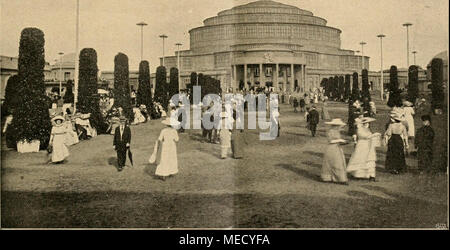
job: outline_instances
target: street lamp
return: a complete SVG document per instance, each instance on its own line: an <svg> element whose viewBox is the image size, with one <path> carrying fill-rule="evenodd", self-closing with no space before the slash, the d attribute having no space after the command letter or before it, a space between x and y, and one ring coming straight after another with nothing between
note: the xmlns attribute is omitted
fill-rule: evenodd
<svg viewBox="0 0 450 250"><path fill-rule="evenodd" d="M61 97L62 87L62 55L64 55L64 53L62 52L57 53L59 54L60 58L59 62L60 66L60 75L59 79L60 77L59 82L59 94Z"/></svg>
<svg viewBox="0 0 450 250"><path fill-rule="evenodd" d="M178 81L179 91L180 93L181 79L181 70L180 65L181 67L180 62L180 46L183 46L181 45L183 44L179 43L174 44L177 46L178 53L177 54L177 60L178 76Z"/></svg>
<svg viewBox="0 0 450 250"><path fill-rule="evenodd" d="M416 63L416 55L418 52L417 51L413 51L412 53L414 56L414 65L418 65Z"/></svg>
<svg viewBox="0 0 450 250"><path fill-rule="evenodd" d="M410 23L404 23L403 26L406 27L407 33L407 68L409 68L409 26L410 26L414 25Z"/></svg>
<svg viewBox="0 0 450 250"><path fill-rule="evenodd" d="M74 115L76 112L76 106L78 99L78 88L79 60L79 0L76 0L76 39L75 58L75 63L74 82L75 91L74 96Z"/></svg>
<svg viewBox="0 0 450 250"><path fill-rule="evenodd" d="M148 24L144 22L141 22L136 24L138 26L140 26L141 30L141 62L143 59L143 27L148 25Z"/></svg>
<svg viewBox="0 0 450 250"><path fill-rule="evenodd" d="M384 88L384 80L383 63L383 43L382 39L387 36L383 35L385 34L380 34L376 36L379 38L380 38L380 42L381 60L381 64L380 71L381 77L380 86L381 100L383 100Z"/></svg>
<svg viewBox="0 0 450 250"><path fill-rule="evenodd" d="M362 52L361 50L362 54L362 69L366 68L365 67L364 58L364 45L368 44L367 43L363 41L361 43L360 41L361 48L362 46Z"/></svg>
<svg viewBox="0 0 450 250"><path fill-rule="evenodd" d="M163 42L163 61L162 66L165 67L165 54L164 56L165 50L165 39L169 37L168 36L164 34L163 34L158 37L162 38Z"/></svg>

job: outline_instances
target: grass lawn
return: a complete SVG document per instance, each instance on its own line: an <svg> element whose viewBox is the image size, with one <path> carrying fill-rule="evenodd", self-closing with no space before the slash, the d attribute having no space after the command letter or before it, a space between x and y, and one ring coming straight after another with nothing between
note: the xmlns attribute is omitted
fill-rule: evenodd
<svg viewBox="0 0 450 250"><path fill-rule="evenodd" d="M156 166L147 164L155 141L163 127L159 120L132 127L132 148L135 164L119 173L115 167L116 156L112 146L112 135L102 135L71 147L68 162L63 165L48 165L46 152L24 154L2 149L2 162L1 224L7 228L65 228L70 227L85 228L289 228L435 228L437 223L447 223L447 173L420 175L416 173L417 162L413 156L407 158L411 172L397 176L384 172L385 147L378 148L377 175L378 182L350 181L349 187L319 182L319 177L324 147L326 146L325 127L322 121L318 129L318 136L313 138L306 129L303 114L294 112L290 105L281 105L281 137L273 141L258 141L259 131L245 131L244 160L220 159L220 145L205 143L199 130L190 130L181 135L177 147L180 173L164 182L155 178L154 173ZM433 117L433 126L436 132L436 169L447 159L447 117ZM379 114L372 128L374 132L383 132L387 119L387 108L378 103ZM347 105L342 103L329 103L331 117L347 120ZM352 152L353 145L343 147L348 161ZM420 113L416 118L416 126L420 126Z"/></svg>

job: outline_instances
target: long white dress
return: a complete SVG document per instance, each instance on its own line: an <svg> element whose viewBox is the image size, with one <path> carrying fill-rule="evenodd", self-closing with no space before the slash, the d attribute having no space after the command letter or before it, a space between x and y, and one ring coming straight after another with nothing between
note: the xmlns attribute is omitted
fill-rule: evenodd
<svg viewBox="0 0 450 250"><path fill-rule="evenodd" d="M357 129L357 134L358 140L354 151L351 157L347 166L347 172L353 176L357 178L363 178L368 179L371 177L375 178L376 170L376 144L375 140L378 138L371 136L373 135L370 129L364 127L359 123Z"/></svg>
<svg viewBox="0 0 450 250"><path fill-rule="evenodd" d="M178 167L177 154L176 143L179 139L178 134L176 130L170 127L169 127L162 130L158 139L159 143L161 146L161 151L159 159L159 163L156 169L155 175L160 176L166 176L173 175L178 173Z"/></svg>
<svg viewBox="0 0 450 250"><path fill-rule="evenodd" d="M403 108L404 112L406 121L408 125L408 135L409 137L413 137L415 136L415 132L414 119L413 115L415 115L415 112L413 107L405 107Z"/></svg>
<svg viewBox="0 0 450 250"><path fill-rule="evenodd" d="M66 138L67 129L65 128L67 127L62 124L59 126L53 126L51 132L53 139L52 143L53 147L52 156L52 162L59 162L64 160L69 156L69 152L68 149L65 144Z"/></svg>

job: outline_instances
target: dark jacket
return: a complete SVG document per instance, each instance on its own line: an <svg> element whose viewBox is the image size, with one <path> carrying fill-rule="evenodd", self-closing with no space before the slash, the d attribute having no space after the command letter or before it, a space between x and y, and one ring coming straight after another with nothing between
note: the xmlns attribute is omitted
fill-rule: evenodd
<svg viewBox="0 0 450 250"><path fill-rule="evenodd" d="M121 138L120 133L120 126L118 126L115 131L113 144L116 148L116 150L126 150L126 145L127 143L131 143L131 131L129 127L127 126L124 127L124 130Z"/></svg>
<svg viewBox="0 0 450 250"><path fill-rule="evenodd" d="M425 150L432 151L433 149L434 134L434 130L429 126L423 126L417 130L415 140L415 146L420 150Z"/></svg>
<svg viewBox="0 0 450 250"><path fill-rule="evenodd" d="M309 111L309 118L308 120L310 124L317 125L319 123L320 117L319 112L315 109L313 109Z"/></svg>

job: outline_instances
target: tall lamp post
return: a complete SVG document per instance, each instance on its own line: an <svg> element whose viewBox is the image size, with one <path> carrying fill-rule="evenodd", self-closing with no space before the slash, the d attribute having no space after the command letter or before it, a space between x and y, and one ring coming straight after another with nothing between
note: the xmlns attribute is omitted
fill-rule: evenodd
<svg viewBox="0 0 450 250"><path fill-rule="evenodd" d="M79 60L79 0L76 0L76 39L75 58L75 63L74 82L75 91L74 96L74 115L76 112L76 106L78 99L78 88Z"/></svg>
<svg viewBox="0 0 450 250"><path fill-rule="evenodd" d="M180 88L181 84L181 70L180 65L181 67L180 62L180 46L183 46L181 45L183 44L179 43L174 44L177 46L178 53L177 54L177 61L178 75L178 79L179 93L181 88L181 86Z"/></svg>
<svg viewBox="0 0 450 250"><path fill-rule="evenodd" d="M380 38L380 44L381 62L380 71L381 77L380 86L380 90L381 100L383 100L384 88L384 80L383 63L383 38L386 37L384 34L380 34L376 36L379 38Z"/></svg>
<svg viewBox="0 0 450 250"><path fill-rule="evenodd" d="M158 37L162 38L163 42L163 59L162 66L165 67L165 39L169 37L168 36L164 34L163 34Z"/></svg>
<svg viewBox="0 0 450 250"><path fill-rule="evenodd" d="M59 84L59 94L61 97L62 87L62 57L64 54L63 52L59 52L58 54L60 57L59 63L60 65L60 69Z"/></svg>
<svg viewBox="0 0 450 250"><path fill-rule="evenodd" d="M367 43L363 41L361 42L360 43L360 44L362 48L361 52L362 54L362 69L365 69L364 56L364 45L368 44Z"/></svg>
<svg viewBox="0 0 450 250"><path fill-rule="evenodd" d="M406 67L409 68L409 27L413 25L414 24L408 23L404 23L403 26L406 27L407 35L407 63Z"/></svg>
<svg viewBox="0 0 450 250"><path fill-rule="evenodd" d="M412 53L414 56L414 65L418 65L416 63L416 55L418 52L417 51L413 51Z"/></svg>
<svg viewBox="0 0 450 250"><path fill-rule="evenodd" d="M140 26L141 30L141 50L140 61L144 60L143 59L143 30L144 26L147 26L148 24L144 22L141 22L136 24L138 26Z"/></svg>

